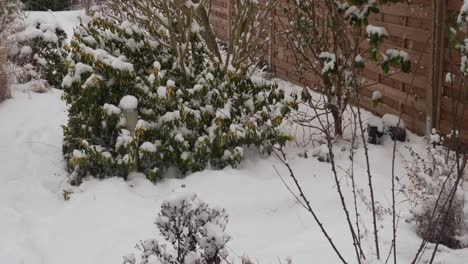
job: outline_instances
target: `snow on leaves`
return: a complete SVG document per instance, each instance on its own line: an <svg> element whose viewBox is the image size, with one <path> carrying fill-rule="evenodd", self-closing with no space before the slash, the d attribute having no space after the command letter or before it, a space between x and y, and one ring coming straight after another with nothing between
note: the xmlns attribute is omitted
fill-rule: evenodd
<svg viewBox="0 0 468 264"><path fill-rule="evenodd" d="M199 201L195 195L190 195L185 197L164 202L161 207L161 211L156 221L156 225L164 239L163 243L155 239L149 239L136 246L140 251L140 255L136 256L132 254L124 257L124 264L149 264L151 259L157 263L190 264L215 264L224 263L228 254L225 248L226 243L230 240L230 236L225 233L225 229L228 222L228 215L224 209L211 208L206 203Z"/></svg>
<svg viewBox="0 0 468 264"><path fill-rule="evenodd" d="M87 24L80 24L70 45L69 72L63 82L66 102L70 105L68 126L64 128L64 154L79 183L81 178L90 175L101 178L117 175L125 177L133 169L144 173L152 182L161 179L168 168L175 167L183 174L199 171L210 165L216 168L223 168L229 165L235 167L242 161L244 146L252 146L269 155L274 144L284 145L291 137L279 129L285 116L298 105L296 94L288 95L275 84L258 85L251 79L232 72L224 72L218 62L210 61L208 51L201 37L194 33L195 57L201 57L192 62L194 66L189 77L173 65L178 59L174 52L160 43L167 41L167 34L153 35L129 22L121 22L98 15ZM86 161L77 166L71 162L71 154L75 149L87 154ZM111 158L103 158L101 151L95 151L91 146L96 146L111 154ZM139 53L127 45L129 39L145 44L135 46ZM83 138L90 143L86 146L82 144ZM127 112L129 108L133 109L131 118ZM115 109L117 104L122 112Z"/></svg>
<svg viewBox="0 0 468 264"><path fill-rule="evenodd" d="M66 52L64 48L66 38L66 34L60 26L55 24L49 24L39 20L17 23L13 31L11 38L13 45L10 51L10 60L14 62L19 68L18 79L19 83L27 83L31 81L45 80L48 85L59 88L65 73L64 63L66 56Z"/></svg>

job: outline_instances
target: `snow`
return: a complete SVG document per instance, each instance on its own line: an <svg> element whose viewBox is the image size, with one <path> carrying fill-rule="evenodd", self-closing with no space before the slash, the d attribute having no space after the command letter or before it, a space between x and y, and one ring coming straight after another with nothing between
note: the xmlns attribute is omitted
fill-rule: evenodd
<svg viewBox="0 0 468 264"><path fill-rule="evenodd" d="M358 63L363 63L364 62L364 58L362 56L358 54L355 59L355 62Z"/></svg>
<svg viewBox="0 0 468 264"><path fill-rule="evenodd" d="M29 46L23 46L20 51L20 56L28 56L32 54L32 48Z"/></svg>
<svg viewBox="0 0 468 264"><path fill-rule="evenodd" d="M94 57L96 60L101 62L113 68L121 71L132 72L134 71L134 67L133 64L126 62L126 58L123 56L116 57L112 55L106 51L102 49L95 49L88 47L83 44L79 44L79 46L85 53L90 55Z"/></svg>
<svg viewBox="0 0 468 264"><path fill-rule="evenodd" d="M329 148L327 144L322 144L319 148L318 156L323 160L329 160L330 156L329 158L330 153Z"/></svg>
<svg viewBox="0 0 468 264"><path fill-rule="evenodd" d="M71 87L74 82L81 82L81 75L87 73L93 72L93 68L90 66L86 64L84 64L80 62L75 65L75 70L73 76L70 76L70 74L66 75L63 80L62 82L62 86L65 87Z"/></svg>
<svg viewBox="0 0 468 264"><path fill-rule="evenodd" d="M319 58L325 60L324 65L322 69L322 74L324 74L335 69L336 57L336 55L329 52L322 52L319 54Z"/></svg>
<svg viewBox="0 0 468 264"><path fill-rule="evenodd" d="M86 155L82 152L78 150L75 149L73 152L73 158L76 159L80 159L86 157Z"/></svg>
<svg viewBox="0 0 468 264"><path fill-rule="evenodd" d="M228 245L228 253L232 256L247 255L257 263L286 263L289 258L295 263L337 263L338 260L312 218L288 191L283 182L291 184L288 171L275 156L263 157L248 149L243 150L246 160L236 169L229 168L219 171L209 169L192 174L182 179L168 178L157 184L153 184L137 173L130 174L128 181L116 177L103 180L89 178L79 187L68 186L68 177L61 151L63 137L61 125L66 124L67 116L65 103L61 100L62 92L55 89L43 94L29 93L18 88L13 90L13 98L0 104L0 207L0 263L18 264L23 263L72 264L95 263L107 264L122 263L123 257L134 251L134 245L149 238L158 237L154 224L159 208L164 201L196 193L200 199L214 206L225 208L230 216L226 231L232 238ZM329 163L321 163L315 157L303 158L298 154L319 148L328 153L327 145L301 146L294 143L286 147L288 160L318 216L342 253L351 263L355 263L354 252ZM368 145L376 198L383 210L391 206L391 161L393 142L384 140L381 146ZM415 232L414 225L406 222L408 203L403 196L397 196L397 204L401 220L398 225L398 263L409 263L421 241ZM342 140L333 149L342 182L346 201L352 201L351 186L344 170L349 168L349 142ZM427 143L424 139L409 132L409 142L397 145L396 174L404 181L406 146L422 152ZM367 176L362 141L355 150L354 171L359 188L367 192ZM441 246L434 263L459 264L468 258L468 249L454 250ZM372 252L371 221L370 214L365 202L358 200L363 232L364 252ZM387 252L391 245L391 217L383 211L380 224L381 252ZM122 130L116 144L123 147L133 140L128 130ZM167 113L162 119L167 122L180 117L180 111ZM63 12L45 14L63 18L65 24L72 20ZM286 90L300 89L284 81L275 80ZM207 231L219 241L219 230L208 226ZM294 135L298 141L306 134L299 129ZM367 263L380 263L369 253ZM388 124L396 122L394 116L385 118ZM364 111L363 120L370 120L371 115ZM422 263L429 259L430 248L424 256ZM150 247L157 241L150 240L144 244ZM152 142L145 142L148 148L156 147ZM70 199L65 202L64 191L68 193ZM276 168L284 179L276 175ZM84 153L76 153L78 159Z"/></svg>
<svg viewBox="0 0 468 264"><path fill-rule="evenodd" d="M33 59L37 61L37 63L43 66L46 66L47 64L47 62L45 58L41 57L37 54L36 53L33 57Z"/></svg>
<svg viewBox="0 0 468 264"><path fill-rule="evenodd" d="M164 122L164 123L173 121L179 119L180 119L180 111L177 110L173 112L168 112L166 113L160 118L160 122Z"/></svg>
<svg viewBox="0 0 468 264"><path fill-rule="evenodd" d="M389 114L385 114L382 118L383 122L385 127L399 127L403 129L405 128L405 124L403 119L402 119L398 116Z"/></svg>
<svg viewBox="0 0 468 264"><path fill-rule="evenodd" d="M135 97L131 95L126 95L120 100L119 107L124 110L134 110L138 108L138 99Z"/></svg>
<svg viewBox="0 0 468 264"><path fill-rule="evenodd" d="M378 131L378 132L383 133L384 131L384 124L381 118L377 117L370 117L367 122L370 127L376 127Z"/></svg>
<svg viewBox="0 0 468 264"><path fill-rule="evenodd" d="M394 49L390 49L386 50L386 55L387 55L389 59L397 58L401 58L404 61L409 61L409 54L407 52Z"/></svg>
<svg viewBox="0 0 468 264"><path fill-rule="evenodd" d="M445 82L449 84L453 84L455 80L455 75L452 73L448 72L445 77Z"/></svg>
<svg viewBox="0 0 468 264"><path fill-rule="evenodd" d="M216 114L216 118L225 119L231 119L231 104L229 103L227 103L224 107L217 110Z"/></svg>
<svg viewBox="0 0 468 264"><path fill-rule="evenodd" d="M205 75L206 79L206 80L211 81L215 80L214 79L214 77L212 73L207 73L206 77Z"/></svg>
<svg viewBox="0 0 468 264"><path fill-rule="evenodd" d="M439 144L441 139L439 134L431 134L430 137L430 142L432 143Z"/></svg>
<svg viewBox="0 0 468 264"><path fill-rule="evenodd" d="M388 37L389 35L385 28L377 26L369 25L366 27L366 31L367 35L376 35L380 37Z"/></svg>
<svg viewBox="0 0 468 264"><path fill-rule="evenodd" d="M140 146L140 150L147 152L151 152L152 153L156 152L156 146L150 142L145 142Z"/></svg>
<svg viewBox="0 0 468 264"><path fill-rule="evenodd" d="M15 85L16 89L27 92L31 91L39 93L43 93L48 91L49 90L49 86L46 80L33 80L35 79L23 84L17 84Z"/></svg>
<svg viewBox="0 0 468 264"><path fill-rule="evenodd" d="M372 95L372 99L373 101L377 101L382 99L382 93L379 91L374 91Z"/></svg>
<svg viewBox="0 0 468 264"><path fill-rule="evenodd" d="M153 63L153 67L157 69L157 70L161 70L161 64L157 61L156 61Z"/></svg>
<svg viewBox="0 0 468 264"><path fill-rule="evenodd" d="M64 29L67 34L68 41L72 40L73 34L73 29L79 22L78 17L85 16L85 10L77 10L75 11L71 11L51 12L47 11L43 12L26 12L27 21L42 21L48 24L59 24Z"/></svg>
<svg viewBox="0 0 468 264"><path fill-rule="evenodd" d="M114 115L118 115L122 112L121 111L117 106L110 104L106 104L108 103L104 104L103 108L106 112L108 116Z"/></svg>
<svg viewBox="0 0 468 264"><path fill-rule="evenodd" d="M179 133L173 138L177 141L183 143L185 140L182 134Z"/></svg>
<svg viewBox="0 0 468 264"><path fill-rule="evenodd" d="M168 80L166 85L167 87L171 87L174 88L176 86L174 81L172 80Z"/></svg>
<svg viewBox="0 0 468 264"><path fill-rule="evenodd" d="M468 17L466 16L468 12L468 1L466 0L464 0L463 3L463 4L460 10L460 13L457 19L457 23L461 25L463 27L468 21ZM466 17L463 17L464 16Z"/></svg>
<svg viewBox="0 0 468 264"><path fill-rule="evenodd" d="M44 22L39 19L37 20L28 20L25 22L24 29L14 35L15 40L20 42L24 41L28 41L37 37L39 37L48 42L57 43L59 39L55 33L55 29L51 25L43 24ZM36 27L37 23L41 23L39 28Z"/></svg>
<svg viewBox="0 0 468 264"><path fill-rule="evenodd" d="M430 143L432 143L439 144L441 140L441 138L439 134L438 134L436 129L434 127L431 132L430 139Z"/></svg>
<svg viewBox="0 0 468 264"><path fill-rule="evenodd" d="M167 94L167 88L163 86L161 86L157 88L157 93L160 98L166 98Z"/></svg>
<svg viewBox="0 0 468 264"><path fill-rule="evenodd" d="M125 129L122 129L118 138L117 139L115 147L118 148L122 146L126 148L131 141L132 143L133 138L131 136L131 132Z"/></svg>
<svg viewBox="0 0 468 264"><path fill-rule="evenodd" d="M207 170L190 175L183 179L167 179L155 185L151 183L138 174L132 174L127 182L120 178L111 178L104 180L88 179L79 187L72 187L67 184L67 175L61 153L62 133L61 127L66 121L66 106L60 99L63 92L54 89L44 94L29 94L14 90L12 99L0 104L0 121L9 123L0 132L0 172L0 259L0 263L45 263L49 264L120 263L139 241L155 236L154 220L162 202L182 195L195 193L203 200L214 206L225 208L230 215L227 231L233 238L228 244L228 252L232 255L244 253L262 263L272 263L290 258L296 263L309 263L311 258L321 263L337 263L337 259L311 217L295 200L287 190L273 168L274 165L289 184L288 172L274 156L262 158L250 151L246 151L247 158L238 169L227 168L221 171ZM321 163L313 158L300 158L297 154L305 150L292 146L288 150L288 159L322 221L345 256L351 259L353 253L330 168L329 163ZM394 142L384 141L383 146L368 145L376 190L376 198L382 206L390 207L389 190L391 166L388 160ZM420 241L411 224L400 221L398 234L399 242L400 262L405 264L415 251ZM442 247L437 259L447 264L459 264L460 260L468 257L468 250L453 250ZM349 165L347 143L342 142L336 146L334 152L339 166L345 168ZM381 246L387 250L391 244L391 222L388 216L384 215ZM366 172L365 163L359 162L354 165L358 183L362 189L366 189ZM410 147L422 149L424 145L422 138L410 134ZM122 130L119 145L130 140L129 131ZM397 174L402 176L404 163L397 155ZM369 214L365 206L361 205L363 221L370 222ZM63 200L63 189L71 192L69 201ZM355 157L363 157L363 150L360 146L355 153ZM349 186L345 185L346 197L351 200ZM404 146L398 146L400 152L404 153ZM399 209L404 213L404 206Z"/></svg>
<svg viewBox="0 0 468 264"><path fill-rule="evenodd" d="M137 130L144 130L148 128L149 126L149 124L145 121L141 119L139 120L138 120L136 125L135 128Z"/></svg>
<svg viewBox="0 0 468 264"><path fill-rule="evenodd" d="M181 159L185 161L186 160L188 159L190 154L187 152L183 152L180 156Z"/></svg>

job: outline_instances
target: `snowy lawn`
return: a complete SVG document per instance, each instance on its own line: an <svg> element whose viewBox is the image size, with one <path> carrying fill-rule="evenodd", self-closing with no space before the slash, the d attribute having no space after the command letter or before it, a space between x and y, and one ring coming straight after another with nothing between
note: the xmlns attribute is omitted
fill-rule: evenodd
<svg viewBox="0 0 468 264"><path fill-rule="evenodd" d="M275 171L274 165L289 184L288 172L275 157L260 157L252 151L238 169L227 168L220 171L207 170L193 174L183 179L167 179L155 185L135 173L127 182L117 177L104 180L88 179L80 187L72 188L67 184L67 175L61 153L62 135L61 127L66 121L66 106L60 98L63 92L54 89L44 95L14 90L12 99L0 104L0 206L0 263L18 264L23 263L68 264L99 263L103 264L122 263L122 256L134 251L134 247L139 241L158 236L154 222L162 201L193 192L201 199L213 205L225 208L230 216L227 232L233 237L228 246L231 256L247 255L260 264L284 262L289 257L296 263L340 263L310 215L297 203ZM349 232L341 209L329 163L318 162L316 157L302 158L298 154L316 152L319 146L310 146L305 149L291 145L288 149L288 157L314 208L339 248L350 262L355 260ZM383 208L391 208L391 156L393 143L387 136L382 146L370 146L371 168L373 173L377 199ZM413 225L405 222L408 205L400 195L398 208L403 218L399 221L398 248L401 263L409 263L420 242ZM441 246L437 263L459 264L468 262L468 249L454 250ZM368 194L366 167L361 143L356 155L355 172L360 188ZM382 254L385 258L391 243L391 216L383 212L381 223L381 246ZM369 210L361 200L359 206L365 229L365 252L372 252L371 217ZM334 148L338 166L344 170L349 168L349 142L343 141ZM403 145L398 145L397 174L400 178L404 177L404 162L401 156L409 156ZM351 182L341 169L340 175L349 205L352 211ZM423 152L425 144L423 139L410 133L408 145ZM54 18L69 25L76 23L72 15L53 13ZM71 190L70 200L64 201L63 190ZM290 85L281 81L282 86ZM32 14L39 17L43 14Z"/></svg>

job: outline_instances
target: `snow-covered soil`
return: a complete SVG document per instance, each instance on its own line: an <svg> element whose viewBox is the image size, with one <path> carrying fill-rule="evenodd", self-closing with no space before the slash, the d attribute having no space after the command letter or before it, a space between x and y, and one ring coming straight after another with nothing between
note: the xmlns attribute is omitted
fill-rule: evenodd
<svg viewBox="0 0 468 264"><path fill-rule="evenodd" d="M61 154L62 134L61 125L66 124L66 106L60 98L63 92L54 89L44 95L13 90L13 98L0 105L0 263L17 264L21 263L68 264L98 263L102 264L121 263L123 256L134 251L134 245L142 240L158 236L154 223L161 201L189 193L195 193L203 200L213 205L225 208L231 216L227 232L233 237L228 246L231 257L247 255L256 262L263 264L286 262L288 256L296 263L340 263L336 257L311 216L297 203L275 171L275 166L287 183L291 184L287 171L276 157L261 157L250 151L247 158L238 169L227 168L221 171L207 170L193 174L183 179L168 179L155 185L135 173L127 182L117 177L104 180L88 179L80 187L72 188L67 184L67 175ZM288 148L288 158L303 187L320 219L343 254L351 263L355 260L349 232L340 205L329 163L320 163L316 157L302 158L300 154L306 151L310 154L316 152L319 146L299 147L292 145ZM383 209L392 206L390 192L392 140L385 138L382 146L370 146L371 167L376 188L376 197ZM413 225L405 222L408 204L403 196L398 196L398 206L401 217L397 243L400 263L409 263L420 242ZM349 206L352 211L351 181L343 172L350 167L349 154L349 142L343 141L335 149L339 172ZM436 263L460 264L468 262L468 249L454 250L441 246ZM365 242L364 252L373 252L370 212L361 200L359 205ZM387 256L391 241L391 216L382 211L382 219L379 223L382 255ZM355 173L359 185L367 195L367 177L362 145L356 153ZM399 145L395 172L400 178L404 178L404 157L408 155L403 145ZM426 143L422 138L409 134L409 142L404 144L422 151ZM72 190L69 201L64 200L63 190ZM281 81L281 85L290 85ZM370 260L376 257L369 255Z"/></svg>
<svg viewBox="0 0 468 264"><path fill-rule="evenodd" d="M37 11L31 12L25 12L25 16L28 21L39 21L44 23L53 24L59 24L65 31L67 33L68 41L72 40L73 34L73 27L79 23L78 17L85 14L84 10L77 10L75 11L61 11L57 12L47 11L41 12Z"/></svg>

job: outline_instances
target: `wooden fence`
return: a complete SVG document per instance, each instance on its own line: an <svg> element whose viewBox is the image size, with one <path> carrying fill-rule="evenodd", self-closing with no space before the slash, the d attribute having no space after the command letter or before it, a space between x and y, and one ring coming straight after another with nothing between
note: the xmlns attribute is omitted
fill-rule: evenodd
<svg viewBox="0 0 468 264"><path fill-rule="evenodd" d="M448 42L445 33L446 25L445 21L454 18L461 5L461 0L412 0L409 8L407 4L394 4L382 6L380 14L374 15L369 19L371 24L385 27L391 37L381 46L383 50L393 48L406 51L412 59L412 73L398 73L385 78L383 73L376 64L368 63L362 74L365 77L378 83L361 91L362 104L368 110L380 116L387 113L398 115L403 107L403 118L408 128L418 134L422 135L430 133L433 127L442 130L445 134L451 131L453 120L452 115L456 109L454 102L459 102L457 113L457 121L461 130L463 141L468 142L468 107L461 107L468 104L467 93L467 85L461 89L455 84L453 88L445 81L445 77L448 72L457 72L451 69L459 68L460 58L452 51L453 55L449 56ZM275 19L272 28L272 42L270 46L269 59L273 70L278 77L297 83L299 82L294 57L286 39L275 34L281 27ZM211 18L214 30L221 40L228 41L232 16L231 12L232 8L231 0L212 0ZM376 107L372 107L372 93L377 90L383 94L383 103ZM271 13L278 19L283 19L280 15ZM362 45L363 50L369 47Z"/></svg>

